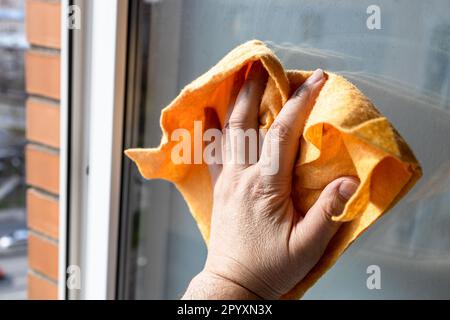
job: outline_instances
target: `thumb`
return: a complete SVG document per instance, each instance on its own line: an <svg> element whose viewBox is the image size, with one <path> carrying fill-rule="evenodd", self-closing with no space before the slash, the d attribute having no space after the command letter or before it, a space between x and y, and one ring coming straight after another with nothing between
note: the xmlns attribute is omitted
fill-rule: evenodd
<svg viewBox="0 0 450 320"><path fill-rule="evenodd" d="M332 220L332 217L340 215L343 211L346 203L355 192L359 184L359 180L354 177L342 177L333 181L325 187L317 201L310 209L305 216L303 220L299 222L298 228L301 239L297 239L300 241L302 250L306 250L313 254L313 258L317 261L323 253L329 242L338 229L341 223Z"/></svg>

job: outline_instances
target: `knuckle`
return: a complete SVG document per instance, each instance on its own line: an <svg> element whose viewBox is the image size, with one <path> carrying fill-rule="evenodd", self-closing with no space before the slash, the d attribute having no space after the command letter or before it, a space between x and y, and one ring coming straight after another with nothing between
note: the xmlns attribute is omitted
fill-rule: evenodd
<svg viewBox="0 0 450 320"><path fill-rule="evenodd" d="M269 136L270 140L275 141L277 141L281 143L289 141L289 140L293 134L293 129L283 122L282 120L278 119L278 121L275 121L271 127L269 131Z"/></svg>
<svg viewBox="0 0 450 320"><path fill-rule="evenodd" d="M243 112L239 111L233 111L232 115L230 116L229 123L229 128L232 129L237 129L244 128L247 126L248 122L246 119L246 115Z"/></svg>
<svg viewBox="0 0 450 320"><path fill-rule="evenodd" d="M226 189L230 190L234 194L246 197L248 196L253 197L255 193L258 193L259 188L262 188L262 183L260 178L256 170L252 167L242 169L238 169L234 167L224 169L226 180Z"/></svg>
<svg viewBox="0 0 450 320"><path fill-rule="evenodd" d="M255 166L255 173L252 177L251 181L252 193L257 195L261 198L273 197L278 198L284 198L290 194L290 188L285 187L290 183L286 180L280 179L279 178L275 179L272 176L264 175L261 169Z"/></svg>
<svg viewBox="0 0 450 320"><path fill-rule="evenodd" d="M342 208L341 200L339 198L336 194L330 194L324 199L318 203L321 211L322 211L324 219L331 221L333 216L339 215Z"/></svg>
<svg viewBox="0 0 450 320"><path fill-rule="evenodd" d="M250 199L254 199L254 195L253 188L252 184L249 179L246 179L241 177L234 180L229 189L230 191L234 196L233 195L234 200L239 199L240 201L249 202L245 200L249 200Z"/></svg>
<svg viewBox="0 0 450 320"><path fill-rule="evenodd" d="M333 212L332 203L328 198L318 202L319 206L319 207L323 217L327 219L331 218Z"/></svg>

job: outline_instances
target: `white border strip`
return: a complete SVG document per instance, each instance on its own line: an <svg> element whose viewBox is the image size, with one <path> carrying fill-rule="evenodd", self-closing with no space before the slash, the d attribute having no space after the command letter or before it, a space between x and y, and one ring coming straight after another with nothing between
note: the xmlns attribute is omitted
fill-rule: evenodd
<svg viewBox="0 0 450 320"><path fill-rule="evenodd" d="M116 34L117 0L97 0L92 2L92 18L91 68L90 77L91 94L89 98L90 121L89 142L89 163L88 196L86 227L85 265L83 272L85 278L84 299L107 299L108 249L110 214L110 196L112 156L112 144L114 101L114 81Z"/></svg>
<svg viewBox="0 0 450 320"><path fill-rule="evenodd" d="M84 263L84 270L81 270L85 279L82 298L87 299L110 299L115 297L116 259L120 193L120 167L122 156L122 139L124 96L124 86L127 16L127 1L115 0L97 0L92 2L91 27L92 34L90 52L90 72L86 75L90 84L90 91L88 101L90 125L89 134L89 166L87 212L85 224L85 249L82 254Z"/></svg>
<svg viewBox="0 0 450 320"><path fill-rule="evenodd" d="M61 0L61 42L60 61L61 65L60 70L60 155L60 161L59 216L58 265L58 299L63 300L66 298L66 281L67 253L66 249L67 239L67 195L68 173L68 125L69 113L68 104L69 62L69 50L67 22L68 16L68 8L69 4L68 0Z"/></svg>

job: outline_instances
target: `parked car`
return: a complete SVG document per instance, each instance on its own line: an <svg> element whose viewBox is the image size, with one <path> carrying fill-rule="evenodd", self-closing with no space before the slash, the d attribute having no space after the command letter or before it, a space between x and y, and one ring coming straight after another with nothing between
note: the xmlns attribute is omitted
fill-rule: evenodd
<svg viewBox="0 0 450 320"><path fill-rule="evenodd" d="M24 249L26 248L28 239L28 230L26 229L18 229L1 237L0 238L0 251L10 251Z"/></svg>

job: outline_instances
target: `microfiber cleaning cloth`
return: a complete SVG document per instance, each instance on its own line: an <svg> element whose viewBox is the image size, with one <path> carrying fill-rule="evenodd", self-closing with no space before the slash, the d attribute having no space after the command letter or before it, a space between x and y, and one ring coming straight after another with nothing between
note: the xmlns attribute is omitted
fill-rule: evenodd
<svg viewBox="0 0 450 320"><path fill-rule="evenodd" d="M389 122L357 88L341 76L326 71L327 78L317 98L307 121L301 138L299 156L293 173L293 186L292 195L297 211L304 215L317 199L324 187L333 180L341 176L356 176L361 180L357 190L347 203L343 212L335 220L344 222L329 244L323 256L303 280L282 298L289 299L298 299L331 267L350 244L385 212L404 196L420 177L422 173L418 162L407 144ZM203 121L203 128L207 127L204 108L215 108L222 126L231 102L235 100L236 92L232 88L243 83L242 70L246 70L254 61L260 61L269 74L259 111L260 128L268 129L290 96L313 72L307 71L285 70L273 52L260 41L254 40L238 46L207 72L185 87L180 93L161 113L162 140L158 147L147 149L131 149L124 151L137 165L141 174L148 179L164 179L172 182L183 195L206 243L208 243L213 199L213 192L207 164L175 164L171 159L172 148L180 141L170 141L171 133L176 129L185 128L194 136L194 121Z"/></svg>

